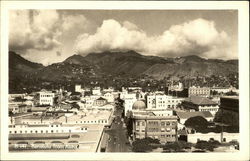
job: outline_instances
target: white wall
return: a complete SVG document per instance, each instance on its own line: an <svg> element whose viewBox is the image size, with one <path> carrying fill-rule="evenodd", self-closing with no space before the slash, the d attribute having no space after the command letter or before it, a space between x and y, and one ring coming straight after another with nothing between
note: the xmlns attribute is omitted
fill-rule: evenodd
<svg viewBox="0 0 250 161"><path fill-rule="evenodd" d="M191 143L197 143L197 141L198 139L208 141L211 139L209 138L213 138L213 139L218 141L221 142L221 133L210 133L204 134L200 133L196 133L194 134L188 134L187 137L187 141ZM223 134L223 138L227 139L226 140L226 142L231 142L229 141L235 140L239 141L239 133L228 133L224 132Z"/></svg>

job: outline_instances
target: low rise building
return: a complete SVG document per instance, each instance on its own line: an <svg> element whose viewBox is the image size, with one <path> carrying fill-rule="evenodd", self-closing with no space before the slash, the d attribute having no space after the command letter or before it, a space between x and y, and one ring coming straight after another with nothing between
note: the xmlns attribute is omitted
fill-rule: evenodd
<svg viewBox="0 0 250 161"><path fill-rule="evenodd" d="M23 134L38 133L72 133L87 132L87 127L83 126L71 126L63 125L59 123L51 123L53 124L45 125L34 125L22 124L10 125L9 128L9 134L20 134L25 133Z"/></svg>
<svg viewBox="0 0 250 161"><path fill-rule="evenodd" d="M198 87L192 86L194 87L190 87L188 92L189 94L189 98L190 96L194 96L209 97L210 95L210 88L206 87Z"/></svg>
<svg viewBox="0 0 250 161"><path fill-rule="evenodd" d="M219 108L218 103L214 102L211 100L205 97L192 96L186 99L182 102L182 107L188 110L192 110L204 112L202 111L208 111L214 116L217 112Z"/></svg>
<svg viewBox="0 0 250 161"><path fill-rule="evenodd" d="M103 98L104 97L100 97L94 101L93 106L103 106L107 104L108 103L107 99Z"/></svg>
<svg viewBox="0 0 250 161"><path fill-rule="evenodd" d="M107 92L103 94L103 96L107 101L108 102L110 103L114 102L115 98L113 94L111 93L113 92Z"/></svg>
<svg viewBox="0 0 250 161"><path fill-rule="evenodd" d="M37 93L35 96L35 105L52 105L54 104L54 100L55 94L49 91L42 90L42 91Z"/></svg>
<svg viewBox="0 0 250 161"><path fill-rule="evenodd" d="M214 118L212 114L208 111L198 111L194 112L176 112L176 114L178 118L179 123L184 124L185 124L185 123L189 118L199 116L203 117L205 119L210 122L213 121L213 117Z"/></svg>
<svg viewBox="0 0 250 161"><path fill-rule="evenodd" d="M220 142L226 142L235 141L239 142L239 133L225 133L224 131L223 135L220 133L215 133L211 132L209 133L195 133L187 134L187 142L194 143L198 143L196 142L202 140L207 141L212 140L216 140Z"/></svg>
<svg viewBox="0 0 250 161"><path fill-rule="evenodd" d="M101 95L101 88L100 87L96 87L92 89L92 95Z"/></svg>

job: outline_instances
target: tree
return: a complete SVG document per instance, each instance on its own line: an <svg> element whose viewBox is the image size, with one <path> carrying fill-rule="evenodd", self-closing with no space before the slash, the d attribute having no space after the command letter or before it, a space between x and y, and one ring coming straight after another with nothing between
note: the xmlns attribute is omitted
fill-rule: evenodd
<svg viewBox="0 0 250 161"><path fill-rule="evenodd" d="M195 116L197 117L192 117L185 121L187 122L184 123L186 127L190 127L195 129L196 131L201 132L206 130L208 125L209 125L208 121L204 118L200 116Z"/></svg>
<svg viewBox="0 0 250 161"><path fill-rule="evenodd" d="M220 144L219 142L215 140L211 140L207 142L208 141L200 140L202 141L198 141L195 146L195 148L205 150L213 151L215 149L213 148L217 148Z"/></svg>
<svg viewBox="0 0 250 161"><path fill-rule="evenodd" d="M171 151L180 152L185 150L183 149L190 149L192 146L192 144L184 141L175 141L177 142L170 143L166 143L163 148L163 150L167 151Z"/></svg>
<svg viewBox="0 0 250 161"><path fill-rule="evenodd" d="M147 152L152 151L153 147L154 148L151 144L160 144L160 141L158 139L154 139L147 137L146 138L140 139L138 139L132 143L132 151L135 152Z"/></svg>

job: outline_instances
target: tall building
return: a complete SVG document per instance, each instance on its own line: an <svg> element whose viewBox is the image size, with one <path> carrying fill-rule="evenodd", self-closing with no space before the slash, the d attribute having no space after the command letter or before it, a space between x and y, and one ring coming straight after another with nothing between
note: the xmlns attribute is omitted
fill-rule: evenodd
<svg viewBox="0 0 250 161"><path fill-rule="evenodd" d="M149 94L149 96L148 94L146 98L147 100L147 109L166 109L171 108L175 109L184 99L182 98L178 98L171 96L169 96L161 94Z"/></svg>
<svg viewBox="0 0 250 161"><path fill-rule="evenodd" d="M137 101L136 94L137 93L129 93L125 94L125 92L122 97L123 97L124 101L124 112L125 116L127 116L127 112L132 110L132 108L133 104Z"/></svg>
<svg viewBox="0 0 250 161"><path fill-rule="evenodd" d="M158 116L152 111L146 111L146 107L144 102L142 101L136 101L133 106L132 112L133 130L133 138L136 139L141 139L147 137L153 138L155 139L159 139L161 143L171 142L175 142L177 139L177 117L172 115L170 116Z"/></svg>
<svg viewBox="0 0 250 161"><path fill-rule="evenodd" d="M239 126L239 97L237 96L225 96L220 98L220 107L219 112L218 112L221 118L221 121L226 124L228 124L234 126Z"/></svg>

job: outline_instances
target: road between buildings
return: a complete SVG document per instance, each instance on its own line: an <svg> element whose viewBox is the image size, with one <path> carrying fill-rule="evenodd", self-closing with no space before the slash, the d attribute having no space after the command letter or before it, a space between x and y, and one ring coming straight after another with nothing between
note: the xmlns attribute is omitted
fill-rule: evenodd
<svg viewBox="0 0 250 161"><path fill-rule="evenodd" d="M116 109L114 113L115 118L110 128L111 129L106 129L105 132L109 135L108 144L107 142L106 152L131 152L131 147L128 140L126 132L126 128L124 127L123 126L123 122L121 118L121 116L122 110L118 109Z"/></svg>

